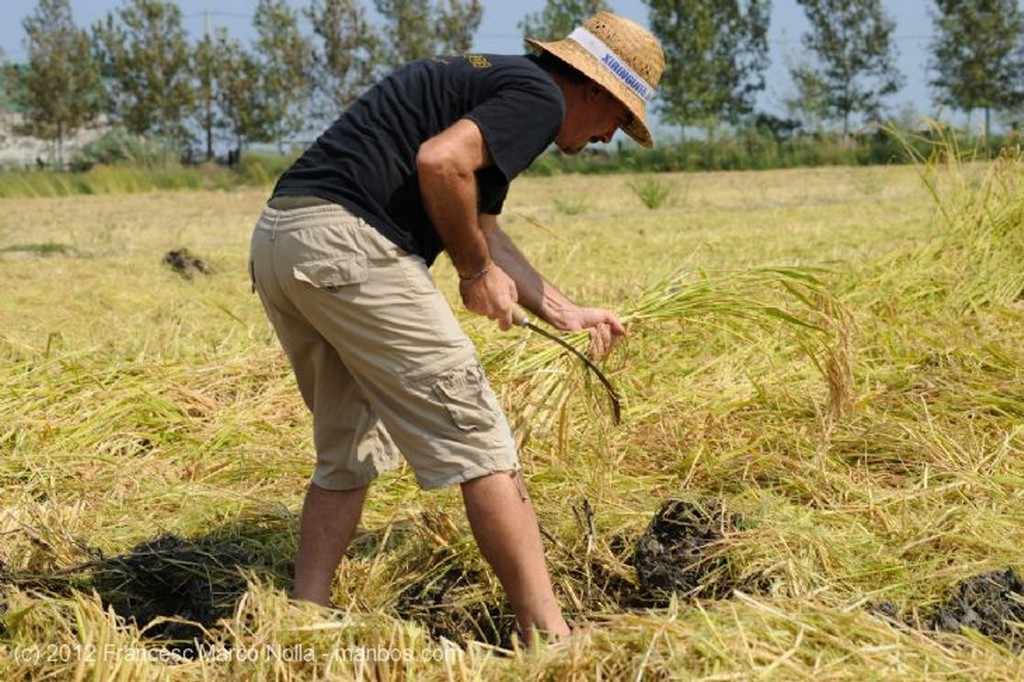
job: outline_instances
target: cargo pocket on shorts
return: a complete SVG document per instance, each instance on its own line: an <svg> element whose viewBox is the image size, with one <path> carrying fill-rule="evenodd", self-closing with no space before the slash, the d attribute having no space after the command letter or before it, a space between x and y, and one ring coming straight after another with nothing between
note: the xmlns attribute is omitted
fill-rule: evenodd
<svg viewBox="0 0 1024 682"><path fill-rule="evenodd" d="M465 431L486 431L493 427L500 413L501 408L493 391L487 382L482 368L477 361L473 363L460 366L440 376L433 387L433 394L444 406L457 427Z"/></svg>
<svg viewBox="0 0 1024 682"><path fill-rule="evenodd" d="M328 290L348 285L366 282L368 278L367 259L364 254L351 254L346 256L324 260L310 261L299 263L293 266L293 275L295 279L309 284L317 288Z"/></svg>

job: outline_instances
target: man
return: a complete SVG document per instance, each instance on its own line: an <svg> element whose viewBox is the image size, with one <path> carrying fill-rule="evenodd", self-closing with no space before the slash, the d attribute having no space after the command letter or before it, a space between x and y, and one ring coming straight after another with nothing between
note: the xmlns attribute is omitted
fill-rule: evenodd
<svg viewBox="0 0 1024 682"><path fill-rule="evenodd" d="M280 179L253 234L251 264L255 287L296 374L301 394L313 414L316 465L302 511L293 597L327 605L335 572L357 525L370 482L406 458L423 489L459 483L475 539L505 588L524 637L540 633L556 639L569 633L547 571L537 520L520 475L513 436L474 350L427 270L440 251L446 250L458 273L460 298L468 310L495 320L503 331L511 326L516 302L561 331L590 329L594 353L606 352L626 330L611 311L577 306L539 275L499 227L497 219L511 181L553 142L564 152L575 154L591 142L608 142L619 128L647 147L652 143L644 112L665 64L658 41L639 25L608 13L598 13L561 42L527 41L542 52L540 56L467 55L414 62L379 82L348 108Z"/></svg>

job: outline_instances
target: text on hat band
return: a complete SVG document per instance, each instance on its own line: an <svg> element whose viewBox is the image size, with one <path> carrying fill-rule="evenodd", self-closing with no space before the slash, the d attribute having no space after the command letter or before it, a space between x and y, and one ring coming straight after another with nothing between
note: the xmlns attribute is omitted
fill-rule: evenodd
<svg viewBox="0 0 1024 682"><path fill-rule="evenodd" d="M628 87L643 99L649 102L654 98L655 90L649 83L627 65L622 62L613 50L598 37L583 27L577 27L569 34L568 39L572 40L584 48Z"/></svg>

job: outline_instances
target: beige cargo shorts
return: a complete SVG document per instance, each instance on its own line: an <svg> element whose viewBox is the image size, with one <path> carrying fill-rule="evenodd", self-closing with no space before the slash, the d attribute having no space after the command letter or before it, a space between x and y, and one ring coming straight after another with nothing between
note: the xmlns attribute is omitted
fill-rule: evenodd
<svg viewBox="0 0 1024 682"><path fill-rule="evenodd" d="M367 223L335 204L286 209L264 208L251 240L251 270L254 286L293 369L302 397L313 414L316 461L312 482L327 490L345 490L359 487L407 460L422 488L435 488L506 470L518 479L518 459L512 432L480 364L472 344L459 325L447 300L436 288L423 259L398 248Z"/></svg>

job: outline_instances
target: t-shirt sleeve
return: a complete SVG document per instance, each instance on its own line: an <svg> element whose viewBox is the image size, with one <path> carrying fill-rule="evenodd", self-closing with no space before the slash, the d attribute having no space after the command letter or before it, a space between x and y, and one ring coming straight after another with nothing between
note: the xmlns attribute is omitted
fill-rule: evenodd
<svg viewBox="0 0 1024 682"><path fill-rule="evenodd" d="M466 118L475 122L480 129L496 167L508 183L531 164L555 138L561 125L564 106L560 94L538 84L532 87L509 87L501 90L483 101L466 114Z"/></svg>
<svg viewBox="0 0 1024 682"><path fill-rule="evenodd" d="M509 184L505 181L500 172L493 168L488 168L478 173L479 202L478 207L480 214L499 215L502 211L509 189Z"/></svg>

